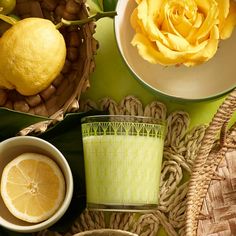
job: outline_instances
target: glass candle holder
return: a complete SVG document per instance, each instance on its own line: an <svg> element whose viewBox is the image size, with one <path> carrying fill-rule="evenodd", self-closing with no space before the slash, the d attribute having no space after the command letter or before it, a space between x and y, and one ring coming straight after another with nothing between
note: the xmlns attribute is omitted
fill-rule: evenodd
<svg viewBox="0 0 236 236"><path fill-rule="evenodd" d="M87 202L87 208L97 210L135 211L146 211L153 210L157 207L159 196L159 185L165 133L165 123L159 120L153 118L132 116L118 116L107 115L103 116L93 116L82 118L82 130L84 154L86 182Z"/></svg>

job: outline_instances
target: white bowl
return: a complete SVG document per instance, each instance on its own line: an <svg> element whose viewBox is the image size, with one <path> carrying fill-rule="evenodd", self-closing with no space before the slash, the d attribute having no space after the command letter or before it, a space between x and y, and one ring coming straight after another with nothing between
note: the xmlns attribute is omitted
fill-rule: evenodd
<svg viewBox="0 0 236 236"><path fill-rule="evenodd" d="M115 34L119 50L125 62L136 77L144 84L160 94L171 98L183 100L202 100L215 98L224 94L236 87L235 59L236 47L236 29L230 39L224 40L220 42L220 46L215 56L207 62L200 65L188 68L184 66L177 67L173 66L165 67L161 65L154 65L144 60L138 53L137 49L130 44L135 33L130 24L130 15L137 4L136 4L135 0L119 0L117 4L117 15L115 19Z"/></svg>
<svg viewBox="0 0 236 236"><path fill-rule="evenodd" d="M16 218L9 212L0 195L0 225L10 230L23 233L30 233L39 231L47 228L51 226L59 220L64 214L68 208L72 198L73 192L73 179L71 171L69 166L65 158L60 151L48 142L38 138L30 136L20 136L18 137L10 138L0 143L0 178L1 180L1 175L4 168L9 162L19 155L26 152L34 152L46 155L53 159L58 165L62 171L65 179L66 187L66 192L64 200L62 204L55 214L47 220L40 223L34 224L28 223L20 220Z"/></svg>

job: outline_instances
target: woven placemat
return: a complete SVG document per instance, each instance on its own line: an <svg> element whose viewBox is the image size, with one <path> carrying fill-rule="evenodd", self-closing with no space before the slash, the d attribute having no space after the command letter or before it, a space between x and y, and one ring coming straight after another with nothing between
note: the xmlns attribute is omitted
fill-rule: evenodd
<svg viewBox="0 0 236 236"><path fill-rule="evenodd" d="M189 125L190 121L188 113L181 111L176 111L168 114L166 106L162 103L158 101L153 101L145 107L139 99L133 96L127 96L119 103L109 98L104 98L98 104L90 100L81 101L80 110L85 111L96 109L97 110L107 111L111 114L149 116L167 121L167 133L164 150L164 157L160 185L160 203L157 211L148 214L122 213L111 213L109 223L105 223L105 217L103 212L94 212L84 211L73 224L70 231L66 233L52 232L46 230L37 234L37 236L68 236L88 230L104 228L120 229L132 232L142 236L155 236L160 228L163 227L169 236L185 235L184 231L185 219L186 198L188 182L185 181L187 176L191 173L193 163L203 138L206 126L202 125L196 127L189 131Z"/></svg>

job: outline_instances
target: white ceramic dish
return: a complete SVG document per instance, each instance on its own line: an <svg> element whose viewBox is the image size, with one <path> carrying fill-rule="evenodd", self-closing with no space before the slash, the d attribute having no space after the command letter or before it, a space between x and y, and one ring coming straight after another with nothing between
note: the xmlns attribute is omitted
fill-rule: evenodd
<svg viewBox="0 0 236 236"><path fill-rule="evenodd" d="M18 137L10 138L0 143L0 178L1 180L1 175L4 168L9 162L19 155L25 152L34 152L43 154L53 159L58 165L61 169L65 179L66 185L66 192L64 200L62 204L55 214L47 220L40 223L35 224L31 224L20 220L16 218L9 212L0 195L0 225L10 230L22 233L30 233L39 231L45 229L49 227L58 221L64 214L68 208L71 201L72 196L73 192L73 180L71 171L69 166L65 158L60 151L51 144L50 143L38 138L29 136L20 136Z"/></svg>
<svg viewBox="0 0 236 236"><path fill-rule="evenodd" d="M222 41L216 55L206 63L190 68L183 66L177 67L173 66L165 67L161 65L153 65L144 60L138 53L137 49L130 44L134 35L134 31L130 24L130 16L136 5L135 0L119 0L116 9L118 14L115 19L115 33L118 46L121 54L125 62L136 77L143 83L157 92L163 95L177 99L188 100L202 100L215 98L224 94L236 87L236 66L235 62L236 54L236 28L230 39Z"/></svg>

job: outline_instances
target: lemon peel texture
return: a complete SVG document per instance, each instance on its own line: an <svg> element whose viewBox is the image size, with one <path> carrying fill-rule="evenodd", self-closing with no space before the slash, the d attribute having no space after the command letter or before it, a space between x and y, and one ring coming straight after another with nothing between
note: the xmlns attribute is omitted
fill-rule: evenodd
<svg viewBox="0 0 236 236"><path fill-rule="evenodd" d="M26 18L16 23L8 30L4 34L0 39L0 87L11 90L16 89L21 94L26 96L35 95L48 87L60 72L64 66L66 55L66 47L64 39L62 35L51 21L45 19L35 18Z"/></svg>

